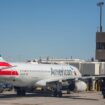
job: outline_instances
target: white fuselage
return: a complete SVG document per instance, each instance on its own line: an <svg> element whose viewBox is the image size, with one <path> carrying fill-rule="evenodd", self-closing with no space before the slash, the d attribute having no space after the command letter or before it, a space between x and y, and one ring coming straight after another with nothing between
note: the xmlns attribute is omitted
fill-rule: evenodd
<svg viewBox="0 0 105 105"><path fill-rule="evenodd" d="M65 79L69 79L75 77L81 77L81 75L77 68L74 67L70 65L62 65L46 64L39 64L23 63L10 63L14 66L11 68L0 70L0 80L2 80L4 82L11 83L15 86L26 87L27 85L27 87L40 85L44 86L48 80L48 82L50 81L59 80L64 78ZM8 71L12 72L10 73L6 72Z"/></svg>

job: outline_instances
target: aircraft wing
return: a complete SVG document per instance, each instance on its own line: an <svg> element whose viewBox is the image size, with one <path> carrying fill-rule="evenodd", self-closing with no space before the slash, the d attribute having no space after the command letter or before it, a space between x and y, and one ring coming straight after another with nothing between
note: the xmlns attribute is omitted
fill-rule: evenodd
<svg viewBox="0 0 105 105"><path fill-rule="evenodd" d="M36 83L36 85L42 86L46 86L48 84L52 84L53 83L66 81L77 80L81 80L92 79L96 79L105 78L105 75L98 75L100 76L96 75L98 76L83 76L79 77L81 76L76 77L78 76L66 77L58 77L52 78L41 80Z"/></svg>
<svg viewBox="0 0 105 105"><path fill-rule="evenodd" d="M75 76L77 77L73 76L71 77L56 77L47 79L41 80L36 83L36 85L42 86L46 86L46 84L49 84L58 82L67 81L74 80L80 78L80 77Z"/></svg>

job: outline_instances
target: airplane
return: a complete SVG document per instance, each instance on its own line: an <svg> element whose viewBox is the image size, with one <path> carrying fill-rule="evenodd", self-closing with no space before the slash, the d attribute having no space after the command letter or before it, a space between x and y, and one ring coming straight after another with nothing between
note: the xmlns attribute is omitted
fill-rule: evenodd
<svg viewBox="0 0 105 105"><path fill-rule="evenodd" d="M85 82L77 79L82 77L82 76L78 69L75 67L70 65L56 64L36 64L24 62L25 63L10 63L6 61L0 56L0 81L5 83L9 83L13 85L16 92L18 96L25 96L28 89L32 91L36 88L38 87L42 87L44 89L49 89L51 91L52 95L53 96L57 97L62 97L63 83L67 83L67 90L71 91L73 90L82 91L86 90L87 86Z"/></svg>

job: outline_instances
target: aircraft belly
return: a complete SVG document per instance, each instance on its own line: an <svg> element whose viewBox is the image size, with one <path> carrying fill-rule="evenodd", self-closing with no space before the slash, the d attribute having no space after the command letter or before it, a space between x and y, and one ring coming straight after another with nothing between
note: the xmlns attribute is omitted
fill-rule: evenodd
<svg viewBox="0 0 105 105"><path fill-rule="evenodd" d="M32 82L31 84L31 81L25 78L16 77L12 76L0 76L0 82L9 83L14 85L15 86L22 86L20 87L24 86L22 87L27 86L31 86Z"/></svg>

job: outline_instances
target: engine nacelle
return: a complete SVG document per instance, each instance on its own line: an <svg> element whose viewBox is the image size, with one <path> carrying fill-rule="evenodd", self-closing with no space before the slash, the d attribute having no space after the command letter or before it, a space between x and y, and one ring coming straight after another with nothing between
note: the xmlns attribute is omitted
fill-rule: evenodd
<svg viewBox="0 0 105 105"><path fill-rule="evenodd" d="M75 90L78 91L86 91L87 88L87 84L83 81L79 80L75 82Z"/></svg>

